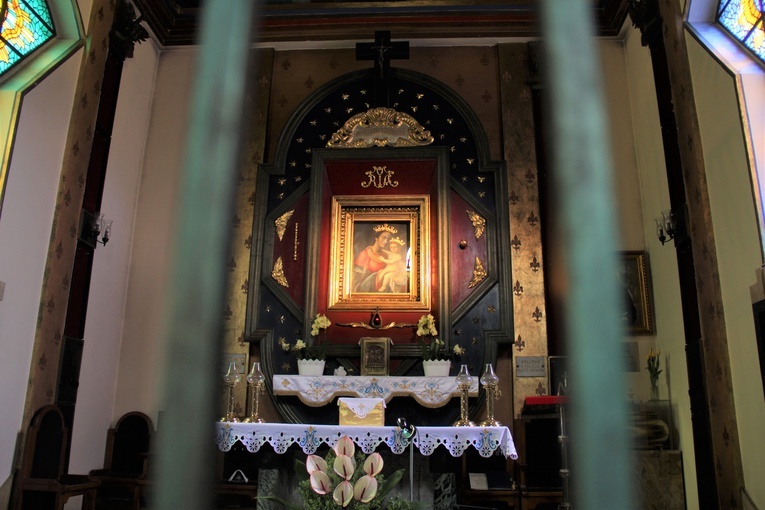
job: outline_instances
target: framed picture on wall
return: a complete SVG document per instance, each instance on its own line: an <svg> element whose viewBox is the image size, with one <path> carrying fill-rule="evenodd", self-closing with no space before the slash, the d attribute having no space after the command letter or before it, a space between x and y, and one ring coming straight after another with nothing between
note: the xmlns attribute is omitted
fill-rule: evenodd
<svg viewBox="0 0 765 510"><path fill-rule="evenodd" d="M642 251L625 251L620 253L618 272L619 289L623 296L623 306L619 313L619 317L629 335L655 335L650 274L646 253Z"/></svg>
<svg viewBox="0 0 765 510"><path fill-rule="evenodd" d="M332 200L332 229L329 268L330 279L328 304L330 310L368 310L372 309L429 310L430 265L429 196L355 196L335 196Z"/></svg>

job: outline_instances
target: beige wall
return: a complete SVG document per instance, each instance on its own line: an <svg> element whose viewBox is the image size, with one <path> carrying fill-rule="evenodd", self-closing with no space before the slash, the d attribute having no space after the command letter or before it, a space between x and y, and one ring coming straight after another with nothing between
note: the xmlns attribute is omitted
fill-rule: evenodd
<svg viewBox="0 0 765 510"><path fill-rule="evenodd" d="M146 133L147 137L141 177L136 202L135 228L129 273L122 347L120 355L119 380L114 407L121 412L138 409L156 420L158 411L162 408L160 386L165 357L163 344L166 325L164 321L166 289L173 254L174 226L187 122L186 117L196 52L191 50L179 50L162 53L158 60L151 112Z"/></svg>
<svg viewBox="0 0 765 510"><path fill-rule="evenodd" d="M71 471L81 473L102 465L107 430L119 416L129 411L152 407L140 404L140 393L134 392L127 398L119 398L134 380L147 377L141 370L156 370L151 358L145 360L139 368L120 366L127 347L131 345L130 337L124 335L127 328L127 293L134 235L133 223L136 216L136 198L140 183L149 113L151 106L158 52L151 43L136 46L134 58L126 61L123 68L123 80L115 117L112 139L120 141L111 146L101 209L107 218L113 219L112 237L106 246L98 246L95 253L85 333L85 342L72 438Z"/></svg>
<svg viewBox="0 0 765 510"><path fill-rule="evenodd" d="M645 357L649 348L659 349L664 372L660 378L660 397L672 400L673 418L679 435L677 447L682 450L687 505L689 509L698 508L698 502L692 429L690 419L690 404L687 391L688 383L685 358L684 332L681 317L680 297L675 249L672 243L662 246L656 237L654 220L662 210L670 208L665 166L651 62L648 48L641 46L639 30L629 30L625 46L625 56L629 79L629 96L632 107L636 151L644 221L641 226L652 275L656 336L639 338L640 372L627 374L632 387L641 389L636 391L636 399L648 398L648 376L645 370Z"/></svg>
<svg viewBox="0 0 765 510"><path fill-rule="evenodd" d="M0 483L10 475L17 433L21 426L43 275L64 148L78 70L80 51L25 96L19 121L15 148L10 166L3 208L0 214L0 280L6 283L3 299L0 303L0 344L4 348L0 358L0 407L3 411L0 420ZM40 140L46 141L41 148Z"/></svg>
<svg viewBox="0 0 765 510"><path fill-rule="evenodd" d="M762 264L762 259L749 166L746 160L741 118L738 112L738 96L734 77L703 49L694 38L687 36L687 41L694 82L694 90L704 150L704 157L709 185L717 252L720 263L720 280L723 296L734 395L746 489L761 509L765 504L765 487L761 482L765 473L765 443L762 439L762 425L765 421L765 400L760 374L749 286L755 283L755 272Z"/></svg>
<svg viewBox="0 0 765 510"><path fill-rule="evenodd" d="M22 104L0 224L0 280L6 282L6 290L0 305L0 342L4 350L0 360L0 406L3 410L0 422L0 508L5 508L10 487L6 479L11 472L17 432L23 427L22 421L44 269L51 229L55 199L58 189L82 54L79 50L25 96ZM121 90L114 133L110 164L103 197L103 212L114 221L113 236L107 246L99 246L95 253L85 340L73 434L70 471L82 473L102 466L107 429L113 424L120 346L123 334L125 301L137 188L143 156L143 146L154 78L153 66L156 61L156 48L150 43L137 48L136 59L126 63L123 72L127 84ZM91 2L87 1L80 4L82 12L90 14ZM49 366L56 367L58 360L46 360ZM77 507L80 501L74 501L68 507Z"/></svg>

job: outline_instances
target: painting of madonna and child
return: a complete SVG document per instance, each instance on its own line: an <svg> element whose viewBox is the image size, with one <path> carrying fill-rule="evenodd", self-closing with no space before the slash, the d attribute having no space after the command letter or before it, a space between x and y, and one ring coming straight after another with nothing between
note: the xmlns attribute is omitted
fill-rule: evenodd
<svg viewBox="0 0 765 510"><path fill-rule="evenodd" d="M394 222L388 223L357 221L354 226L352 293L408 293L410 289L411 247L410 224Z"/></svg>

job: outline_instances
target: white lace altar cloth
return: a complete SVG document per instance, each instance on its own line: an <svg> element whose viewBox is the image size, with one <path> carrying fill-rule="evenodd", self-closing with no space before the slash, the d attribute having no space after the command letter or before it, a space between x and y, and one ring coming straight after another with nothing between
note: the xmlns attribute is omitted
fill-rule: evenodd
<svg viewBox="0 0 765 510"><path fill-rule="evenodd" d="M295 443L307 454L313 454L323 444L333 447L342 436L347 435L366 454L372 453L384 442L394 454L403 454L411 441L403 436L401 428L388 426L382 427L373 427L271 423L249 423L217 422L216 427L216 444L221 451L229 451L235 443L240 442L251 452L256 452L266 443L270 444L276 453L283 454ZM482 457L491 457L497 449L506 457L517 460L518 456L510 431L507 427L418 427L412 442L422 455L430 456L438 446L444 446L454 458L460 456L470 447L474 447Z"/></svg>
<svg viewBox="0 0 765 510"><path fill-rule="evenodd" d="M431 408L441 407L460 394L455 377L425 377L421 376L409 377L387 376L319 376L273 375L273 395L295 395L305 404L312 407L319 407L327 404L338 396L346 396L368 398L382 398L388 403L393 396L410 396L423 406ZM474 376L469 392L470 396L478 396L478 378Z"/></svg>

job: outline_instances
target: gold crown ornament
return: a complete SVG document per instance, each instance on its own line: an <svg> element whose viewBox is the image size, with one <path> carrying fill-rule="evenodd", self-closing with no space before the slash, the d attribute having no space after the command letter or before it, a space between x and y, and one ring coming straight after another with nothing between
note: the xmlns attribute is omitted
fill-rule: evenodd
<svg viewBox="0 0 765 510"><path fill-rule="evenodd" d="M392 234L396 234L397 233L397 229L396 228L385 223L381 225L377 225L372 229L376 232L381 232L386 231Z"/></svg>

